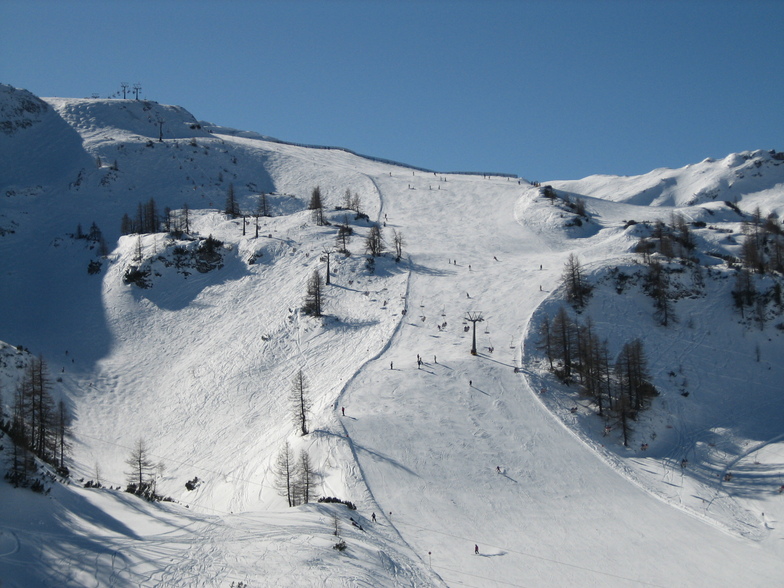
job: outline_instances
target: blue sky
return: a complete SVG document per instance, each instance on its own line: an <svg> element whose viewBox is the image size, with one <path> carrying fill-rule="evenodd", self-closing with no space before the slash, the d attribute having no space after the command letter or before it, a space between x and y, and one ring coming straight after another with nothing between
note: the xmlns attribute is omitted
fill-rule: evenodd
<svg viewBox="0 0 784 588"><path fill-rule="evenodd" d="M297 142L343 146L356 151L441 171L513 172L531 180L575 179L594 173L633 175L661 167L676 167L746 149L784 149L784 0L589 1L433 0L298 1L114 0L0 0L0 80L42 96L108 96L118 90L120 82L141 83L144 98L183 106L200 119Z"/></svg>

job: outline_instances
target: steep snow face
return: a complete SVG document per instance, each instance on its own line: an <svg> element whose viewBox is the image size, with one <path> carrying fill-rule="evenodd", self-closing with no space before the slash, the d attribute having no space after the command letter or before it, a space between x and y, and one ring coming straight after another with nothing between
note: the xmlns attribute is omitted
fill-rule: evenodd
<svg viewBox="0 0 784 588"><path fill-rule="evenodd" d="M14 135L21 129L28 128L41 121L48 108L47 104L39 98L27 91L4 84L0 84L0 130L3 134Z"/></svg>
<svg viewBox="0 0 784 588"><path fill-rule="evenodd" d="M52 189L61 189L74 179L82 166L86 165L90 158L82 149L80 136L44 101L25 90L20 90L4 84L0 84L0 179L4 197L37 195Z"/></svg>
<svg viewBox="0 0 784 588"><path fill-rule="evenodd" d="M766 214L773 212L782 213L784 186L784 153L758 150L729 155L722 160L709 159L676 170L661 168L640 176L624 177L600 175L590 176L581 180L549 182L555 187L574 194L645 206L690 206L719 201L757 200L757 195L765 195L760 202ZM771 196L775 196L771 205Z"/></svg>

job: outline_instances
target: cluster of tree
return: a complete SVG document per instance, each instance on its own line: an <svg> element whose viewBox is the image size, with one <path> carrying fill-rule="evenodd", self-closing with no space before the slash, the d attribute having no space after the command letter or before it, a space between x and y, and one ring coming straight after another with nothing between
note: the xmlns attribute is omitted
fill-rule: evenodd
<svg viewBox="0 0 784 588"><path fill-rule="evenodd" d="M164 208L163 214L159 214L159 209L154 197L145 203L138 203L136 212L133 218L126 213L122 217L120 230L122 235L166 232L179 236L190 231L190 210L187 203L183 204L183 208L179 211L175 212L168 207Z"/></svg>
<svg viewBox="0 0 784 588"><path fill-rule="evenodd" d="M784 274L784 232L776 214L772 213L764 219L758 206L748 219L743 221L741 229L744 236L741 247L740 259L744 268L750 271L761 274L771 271Z"/></svg>
<svg viewBox="0 0 784 588"><path fill-rule="evenodd" d="M584 272L577 256L574 253L570 254L564 267L564 271L562 275L562 284L565 290L566 299L578 310L583 309L589 298L592 291L592 287L585 277Z"/></svg>
<svg viewBox="0 0 784 588"><path fill-rule="evenodd" d="M761 291L756 287L755 278L752 272L745 268L741 268L737 271L732 294L733 302L736 309L740 312L743 319L750 318L757 324L759 328L763 329L767 321L768 304L775 304L780 314L784 309L784 301L781 284L777 279L768 291Z"/></svg>
<svg viewBox="0 0 784 588"><path fill-rule="evenodd" d="M635 248L636 252L642 254L647 262L653 253L657 252L669 259L676 258L688 260L696 246L696 242L687 222L683 216L677 213L672 213L669 224L659 220L654 222L649 237L644 237L639 240Z"/></svg>
<svg viewBox="0 0 784 588"><path fill-rule="evenodd" d="M101 230L99 228L95 222L93 222L90 227L89 231L86 233L84 232L81 223L77 224L77 228L75 233L73 236L77 239L83 239L98 246L101 257L108 255L109 250Z"/></svg>
<svg viewBox="0 0 784 588"><path fill-rule="evenodd" d="M280 495L286 498L290 507L309 503L314 493L314 485L317 474L313 466L307 450L301 450L297 459L290 444L287 440L281 449L274 466L275 484Z"/></svg>
<svg viewBox="0 0 784 588"><path fill-rule="evenodd" d="M350 189L347 188L344 194L342 205L342 209L354 211L356 215L355 220L359 220L361 218L367 218L362 209L362 204L361 199L358 193L352 193Z"/></svg>
<svg viewBox="0 0 784 588"><path fill-rule="evenodd" d="M126 212L121 219L121 234L125 235L137 233L156 233L161 231L161 218L158 207L153 197L145 203L138 203L135 216L132 219Z"/></svg>
<svg viewBox="0 0 784 588"><path fill-rule="evenodd" d="M585 201L578 197L573 199L566 193L559 195L549 184L541 188L541 195L549 199L550 199L553 204L560 199L564 208L572 212L581 217L588 218ZM577 222L573 224L579 226L583 223ZM535 182L533 185L538 187L541 185Z"/></svg>
<svg viewBox="0 0 784 588"><path fill-rule="evenodd" d="M59 474L65 477L69 474L65 462L69 446L71 417L63 400L55 403L52 394L52 384L46 363L42 356L31 360L14 392L9 421L0 419L3 429L9 436L13 442L12 466L7 476L14 485L26 485L29 473L35 470L35 457L56 467Z"/></svg>
<svg viewBox="0 0 784 588"><path fill-rule="evenodd" d="M109 164L107 167L112 171L118 171L119 169L117 160L114 160L113 163ZM99 169L103 167L103 161L100 156L97 156L95 161L96 165Z"/></svg>
<svg viewBox="0 0 784 588"><path fill-rule="evenodd" d="M383 235L381 226L377 223L373 223L370 228L364 242L365 252L372 257L378 257L382 255L386 249L386 245ZM346 255L350 253L348 249L348 244L354 232L353 228L349 224L348 217L344 216L342 223L338 225L338 232L336 238L336 243L337 251ZM399 262L402 257L405 242L402 232L394 228L392 237L395 256L395 260Z"/></svg>
<svg viewBox="0 0 784 588"><path fill-rule="evenodd" d="M350 510L357 510L356 506L353 502L335 497L320 497L316 502L323 503L342 504L346 506Z"/></svg>
<svg viewBox="0 0 784 588"><path fill-rule="evenodd" d="M642 341L638 339L625 343L614 364L611 359L607 340L599 338L589 317L584 324L571 318L562 306L552 320L545 316L540 328L540 345L549 363L550 370L566 383L576 382L595 403L600 416L616 417L622 429L624 445L628 445L631 429L629 421L637 419L637 414L646 407L650 398L658 394L655 388L650 382Z"/></svg>

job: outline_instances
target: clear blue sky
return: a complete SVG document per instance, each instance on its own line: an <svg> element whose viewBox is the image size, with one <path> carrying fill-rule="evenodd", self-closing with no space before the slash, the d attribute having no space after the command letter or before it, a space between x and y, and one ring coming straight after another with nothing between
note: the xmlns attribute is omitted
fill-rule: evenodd
<svg viewBox="0 0 784 588"><path fill-rule="evenodd" d="M343 146L356 151L442 171L501 171L537 180L580 178L593 173L638 174L659 167L676 167L746 149L784 149L784 0L581 1L423 0L305 1L109 0L0 0L0 80L42 96L107 96L118 90L120 82L142 83L144 98L183 106L200 119L297 142Z"/></svg>

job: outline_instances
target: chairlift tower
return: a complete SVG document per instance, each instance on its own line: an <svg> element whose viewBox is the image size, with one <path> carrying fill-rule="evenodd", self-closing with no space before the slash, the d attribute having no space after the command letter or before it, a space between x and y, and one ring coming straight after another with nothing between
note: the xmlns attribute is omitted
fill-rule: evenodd
<svg viewBox="0 0 784 588"><path fill-rule="evenodd" d="M482 313L477 311L470 311L466 313L465 320L466 320L472 323L473 329L472 345L471 354L473 355L477 355L476 342L476 322L483 322L484 320Z"/></svg>
<svg viewBox="0 0 784 588"><path fill-rule="evenodd" d="M326 260L326 276L325 285L331 285L330 278L330 258L331 254L335 253L335 250L326 246L322 251L323 255L322 260Z"/></svg>

